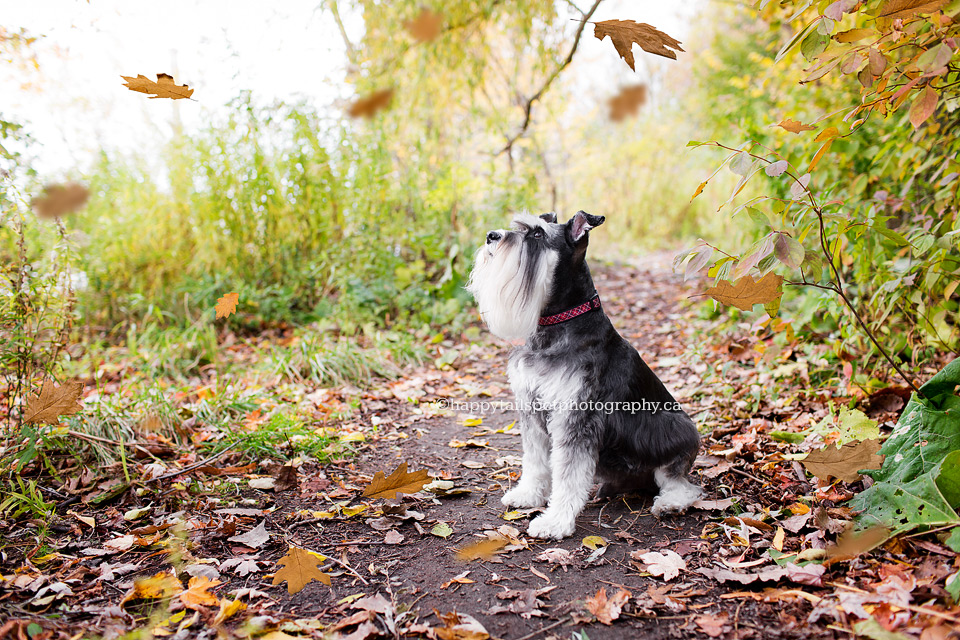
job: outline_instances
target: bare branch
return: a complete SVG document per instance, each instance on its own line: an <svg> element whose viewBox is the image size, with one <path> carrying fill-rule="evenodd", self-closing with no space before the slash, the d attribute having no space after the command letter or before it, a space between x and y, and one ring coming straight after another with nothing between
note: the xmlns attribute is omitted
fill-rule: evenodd
<svg viewBox="0 0 960 640"><path fill-rule="evenodd" d="M509 137L504 147L499 151L497 155L505 152L510 153L515 142L524 135L529 126L531 120L533 104L541 98L560 74L571 62L577 50L586 25L603 0L596 0L588 12L584 13L577 30L570 51L566 57L543 83L539 90L526 100L524 108L524 119L518 132L514 135Z"/></svg>

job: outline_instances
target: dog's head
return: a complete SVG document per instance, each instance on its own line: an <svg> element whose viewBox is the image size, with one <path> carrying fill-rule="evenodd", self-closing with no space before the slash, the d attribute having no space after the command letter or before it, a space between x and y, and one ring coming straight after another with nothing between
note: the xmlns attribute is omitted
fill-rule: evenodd
<svg viewBox="0 0 960 640"><path fill-rule="evenodd" d="M522 214L515 215L511 229L490 231L486 237L486 243L478 250L467 288L475 297L481 314L489 329L503 339L527 339L537 330L537 322L550 297L558 267L563 265L563 272L569 272L584 261L589 239L589 231L603 223L605 218L580 211L564 224L558 224L556 213L548 213L537 216Z"/></svg>

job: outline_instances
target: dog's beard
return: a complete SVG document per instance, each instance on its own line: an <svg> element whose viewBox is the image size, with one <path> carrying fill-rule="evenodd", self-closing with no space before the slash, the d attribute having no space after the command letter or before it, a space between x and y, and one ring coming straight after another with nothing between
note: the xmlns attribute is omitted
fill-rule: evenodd
<svg viewBox="0 0 960 640"><path fill-rule="evenodd" d="M553 275L558 259L556 251L526 247L520 235L509 233L495 246L483 245L477 253L473 270L466 288L475 296L481 316L491 332L504 340L527 339L535 333L540 315L551 289Z"/></svg>

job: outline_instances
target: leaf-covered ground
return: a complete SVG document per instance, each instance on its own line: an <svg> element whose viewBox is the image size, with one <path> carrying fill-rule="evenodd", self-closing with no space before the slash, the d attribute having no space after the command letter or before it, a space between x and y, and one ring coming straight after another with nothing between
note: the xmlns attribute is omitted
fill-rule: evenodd
<svg viewBox="0 0 960 640"><path fill-rule="evenodd" d="M344 436L327 446L333 462L268 455L249 465L229 450L213 460L181 451L106 469L74 469L51 488L62 499L51 522L6 522L0 588L1 634L16 638L74 637L78 633L115 637L138 628L159 636L395 638L585 638L851 638L947 638L960 622L960 611L947 596L944 580L960 566L957 556L932 533L897 538L869 552L870 539L845 540L839 550L832 548L852 517L846 502L863 488L863 480L826 482L807 474L798 456L843 436L819 426L852 398L810 380L812 353L779 349L772 357L771 333L745 323L728 339L718 339L712 322L688 302L689 290L660 261L594 268L605 311L703 428L703 450L694 472L706 495L691 513L659 519L650 514L650 494L592 502L579 518L576 535L561 542L543 542L524 535L530 513L504 510L498 499L519 476L520 442L515 415L498 404L512 399L504 374L508 347L472 336L437 343L435 361L366 390L347 385L328 389L301 387L288 401L308 403ZM362 497L377 472L387 476L404 462L410 472L426 470L434 481L421 491L392 500ZM860 400L858 407L888 432L903 406L903 391L894 387ZM264 416L252 410L242 420L255 432ZM202 416L185 427L202 433ZM343 455L344 439L358 454Z"/></svg>

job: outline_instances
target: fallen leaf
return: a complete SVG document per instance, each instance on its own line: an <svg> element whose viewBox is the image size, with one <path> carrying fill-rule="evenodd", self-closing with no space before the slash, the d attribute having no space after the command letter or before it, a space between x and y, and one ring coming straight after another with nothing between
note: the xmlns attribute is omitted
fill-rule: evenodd
<svg viewBox="0 0 960 640"><path fill-rule="evenodd" d="M605 588L601 588L594 597L586 599L586 604L587 608L602 624L609 625L615 620L619 618L623 606L629 599L631 595L629 591L622 589L613 596L608 599Z"/></svg>
<svg viewBox="0 0 960 640"><path fill-rule="evenodd" d="M766 304L780 299L782 295L782 276L769 272L759 280L754 280L753 276L748 274L742 277L734 284L727 280L720 280L716 286L708 288L703 294L710 296L723 304L734 306L744 311L751 311L754 304Z"/></svg>
<svg viewBox="0 0 960 640"><path fill-rule="evenodd" d="M172 76L164 73L159 73L156 82L150 80L141 74L136 77L121 76L125 81L124 86L133 91L140 92L147 94L156 94L149 97L152 99L161 98L180 99L191 98L194 91L187 85L177 86Z"/></svg>
<svg viewBox="0 0 960 640"><path fill-rule="evenodd" d="M234 557L226 560L219 566L224 571L232 569L234 573L242 577L246 577L249 573L260 572L260 567L255 559L248 557Z"/></svg>
<svg viewBox="0 0 960 640"><path fill-rule="evenodd" d="M595 37L602 41L605 37L609 36L614 45L616 50L632 70L636 71L632 47L634 43L638 44L644 51L676 60L677 56L675 51L670 50L684 51L680 46L680 42L650 25L629 20L609 20L595 23L594 32Z"/></svg>
<svg viewBox="0 0 960 640"><path fill-rule="evenodd" d="M446 582L441 585L441 589L445 589L449 588L452 584L471 584L475 583L475 580L469 579L467 576L472 572L469 570L459 574L450 580Z"/></svg>
<svg viewBox="0 0 960 640"><path fill-rule="evenodd" d="M239 599L231 600L225 598L219 601L219 610L213 621L213 625L219 625L237 613L246 609L247 605Z"/></svg>
<svg viewBox="0 0 960 640"><path fill-rule="evenodd" d="M843 445L839 449L832 445L811 452L802 462L807 471L824 480L835 477L846 482L854 482L860 479L859 469L879 469L885 457L877 454L881 446L879 440L851 441Z"/></svg>
<svg viewBox="0 0 960 640"><path fill-rule="evenodd" d="M470 561L478 559L489 560L507 545L508 539L499 538L486 538L473 543L456 551L456 555L457 559L463 561Z"/></svg>
<svg viewBox="0 0 960 640"><path fill-rule="evenodd" d="M418 15L416 19L404 22L404 26L411 35L417 40L421 42L426 42L431 41L440 35L442 29L443 19L442 14L436 13L424 8Z"/></svg>
<svg viewBox="0 0 960 640"><path fill-rule="evenodd" d="M394 499L400 494L412 494L419 491L432 480L425 469L409 473L407 471L407 462L402 462L394 472L387 476L381 471L377 471L370 485L362 492L362 497Z"/></svg>
<svg viewBox="0 0 960 640"><path fill-rule="evenodd" d="M817 127L809 125L787 118L776 125L792 133L798 134L803 131L815 130Z"/></svg>
<svg viewBox="0 0 960 640"><path fill-rule="evenodd" d="M299 483L298 480L297 469L292 465L283 465L280 469L276 477L276 481L274 487L274 491L284 491L297 488Z"/></svg>
<svg viewBox="0 0 960 640"><path fill-rule="evenodd" d="M542 552L536 556L536 560L557 564L565 568L574 564L574 559L571 552L560 548L551 548Z"/></svg>
<svg viewBox="0 0 960 640"><path fill-rule="evenodd" d="M641 554L635 557L631 552L631 558L638 559L647 565L647 571L651 574L657 576L662 576L664 580L671 580L679 575L681 570L686 570L687 566L685 560L675 552L671 550L666 550L662 553L656 552L650 552Z"/></svg>
<svg viewBox="0 0 960 640"><path fill-rule="evenodd" d="M134 587L128 592L120 602L121 606L130 601L149 599L171 598L183 590L182 584L172 573L160 572L151 577L134 580Z"/></svg>
<svg viewBox="0 0 960 640"><path fill-rule="evenodd" d="M331 582L330 576L322 572L319 567L322 562L326 560L325 556L308 551L308 550L290 546L287 554L276 563L283 568L274 573L272 585L278 585L286 580L288 587L288 593L293 594L298 593L309 583L315 580L330 586Z"/></svg>
<svg viewBox="0 0 960 640"><path fill-rule="evenodd" d="M442 538L446 538L453 534L453 530L448 523L440 522L431 529L431 534Z"/></svg>
<svg viewBox="0 0 960 640"><path fill-rule="evenodd" d="M874 526L863 531L840 536L837 540L837 544L826 549L826 559L823 565L829 565L835 562L848 560L877 547L888 539L890 533L887 528L880 526Z"/></svg>
<svg viewBox="0 0 960 640"><path fill-rule="evenodd" d="M731 507L735 502L735 498L723 498L725 499L711 500L696 500L691 506L695 508L706 510L724 510Z"/></svg>
<svg viewBox="0 0 960 640"><path fill-rule="evenodd" d="M454 612L443 614L434 609L434 614L444 623L445 627L435 627L430 630L430 637L434 637L438 640L486 640L491 637L482 624L470 615Z"/></svg>
<svg viewBox="0 0 960 640"><path fill-rule="evenodd" d="M230 315L235 313L239 298L239 294L235 292L226 294L218 299L215 308L217 319L229 317Z"/></svg>
<svg viewBox="0 0 960 640"><path fill-rule="evenodd" d="M56 218L76 211L83 207L89 198L89 190L83 185L76 183L68 183L66 184L52 184L44 186L42 194L32 199L31 205L39 217L47 219Z"/></svg>
<svg viewBox="0 0 960 640"><path fill-rule="evenodd" d="M585 537L582 541L582 545L592 550L596 550L599 547L604 547L608 544L606 540L600 536L593 535Z"/></svg>
<svg viewBox="0 0 960 640"><path fill-rule="evenodd" d="M219 602L219 598L215 595L209 592L210 589L220 584L220 580L212 580L206 577L192 577L189 581L188 588L179 594L179 598L184 605L188 608L197 608L203 606L216 606Z"/></svg>
<svg viewBox="0 0 960 640"><path fill-rule="evenodd" d="M726 624L728 617L724 612L716 616L703 614L693 619L697 625L704 633L710 637L720 637L725 635L726 631Z"/></svg>
<svg viewBox="0 0 960 640"><path fill-rule="evenodd" d="M39 395L28 395L27 404L23 419L24 424L35 423L55 424L59 422L59 416L76 414L84 408L79 399L83 389L83 383L79 381L67 381L57 388L50 379L46 379L42 384Z"/></svg>
<svg viewBox="0 0 960 640"><path fill-rule="evenodd" d="M622 88L618 94L609 100L609 109L610 119L615 122L620 122L631 116L635 116L640 107L644 105L647 99L647 90L646 86L641 84Z"/></svg>
<svg viewBox="0 0 960 640"><path fill-rule="evenodd" d="M236 535L228 538L229 541L241 543L250 548L256 549L264 545L269 539L270 535L265 528L265 519L258 526L243 534Z"/></svg>
<svg viewBox="0 0 960 640"><path fill-rule="evenodd" d="M401 544L404 540L404 536L395 530L389 530L385 535L384 539L384 543L388 545L394 545Z"/></svg>
<svg viewBox="0 0 960 640"><path fill-rule="evenodd" d="M358 99L349 106L348 113L351 117L361 117L370 118L378 112L388 107L392 100L394 92L394 88L387 88L373 93Z"/></svg>

